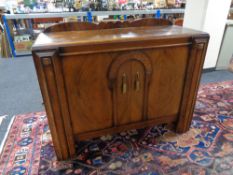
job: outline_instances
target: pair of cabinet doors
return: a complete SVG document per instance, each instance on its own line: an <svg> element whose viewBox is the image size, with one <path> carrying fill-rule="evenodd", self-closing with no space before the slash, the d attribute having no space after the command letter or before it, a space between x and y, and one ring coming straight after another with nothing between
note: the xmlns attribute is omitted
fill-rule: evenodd
<svg viewBox="0 0 233 175"><path fill-rule="evenodd" d="M183 85L186 64L188 56L188 47L178 47L176 48L152 49L148 49L141 51L134 51L114 53L100 53L84 55L79 55L67 56L62 58L62 64L63 74L69 107L70 115L74 134L77 134L105 129L139 122L161 118L165 118L171 116L175 121L179 108Z"/></svg>

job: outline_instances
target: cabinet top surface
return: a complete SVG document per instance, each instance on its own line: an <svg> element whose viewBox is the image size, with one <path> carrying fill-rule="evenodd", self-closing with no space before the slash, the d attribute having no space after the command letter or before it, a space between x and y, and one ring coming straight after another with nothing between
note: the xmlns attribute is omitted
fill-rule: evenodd
<svg viewBox="0 0 233 175"><path fill-rule="evenodd" d="M76 46L81 45L86 46L84 45L107 44L125 42L143 41L154 40L162 40L182 38L188 38L194 36L208 36L208 34L206 33L181 27L177 26L158 26L154 27L136 27L122 28L108 29L100 30L78 31L61 32L47 33L41 33L36 40L33 46L32 50L39 50L50 49L60 47Z"/></svg>

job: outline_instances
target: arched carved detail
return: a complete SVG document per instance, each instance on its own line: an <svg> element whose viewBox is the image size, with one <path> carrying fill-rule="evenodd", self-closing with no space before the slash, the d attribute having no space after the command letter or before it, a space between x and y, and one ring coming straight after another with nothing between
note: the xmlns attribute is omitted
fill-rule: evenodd
<svg viewBox="0 0 233 175"><path fill-rule="evenodd" d="M113 84L117 77L117 73L121 65L123 65L125 62L132 61L134 60L139 62L144 66L147 79L148 83L147 81L148 84L150 80L150 76L152 72L152 67L150 59L144 53L140 52L131 52L129 53L125 53L120 55L115 58L109 69L108 77L109 81L109 87L112 88L113 86Z"/></svg>
<svg viewBox="0 0 233 175"><path fill-rule="evenodd" d="M148 94L149 84L152 72L152 67L150 59L142 52L132 52L128 53L124 53L116 57L113 61L109 68L108 75L109 87L112 93L113 117L113 126L119 126L117 125L127 124L127 122L135 122L145 120L147 119L148 105ZM126 116L131 116L131 121L125 121Z"/></svg>

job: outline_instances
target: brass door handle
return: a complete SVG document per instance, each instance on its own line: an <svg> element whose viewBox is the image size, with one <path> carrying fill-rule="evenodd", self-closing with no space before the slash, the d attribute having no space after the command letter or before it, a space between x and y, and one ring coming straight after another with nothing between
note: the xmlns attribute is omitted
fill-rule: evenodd
<svg viewBox="0 0 233 175"><path fill-rule="evenodd" d="M140 89L140 78L139 80L140 76L139 78L139 72L136 73L135 85L134 83L135 89L135 91L139 91Z"/></svg>
<svg viewBox="0 0 233 175"><path fill-rule="evenodd" d="M125 94L127 91L127 77L125 73L123 73L122 78L122 94Z"/></svg>

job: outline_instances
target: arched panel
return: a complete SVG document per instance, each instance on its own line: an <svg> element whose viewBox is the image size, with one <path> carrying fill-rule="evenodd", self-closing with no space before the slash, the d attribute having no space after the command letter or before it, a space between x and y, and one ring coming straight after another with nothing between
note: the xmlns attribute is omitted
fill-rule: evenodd
<svg viewBox="0 0 233 175"><path fill-rule="evenodd" d="M113 126L123 125L129 123L138 122L147 119L147 109L148 89L150 78L152 71L151 63L149 58L144 54L140 52L132 52L128 53L124 53L115 58L109 68L108 80L109 78L109 87L112 91L113 105Z"/></svg>

